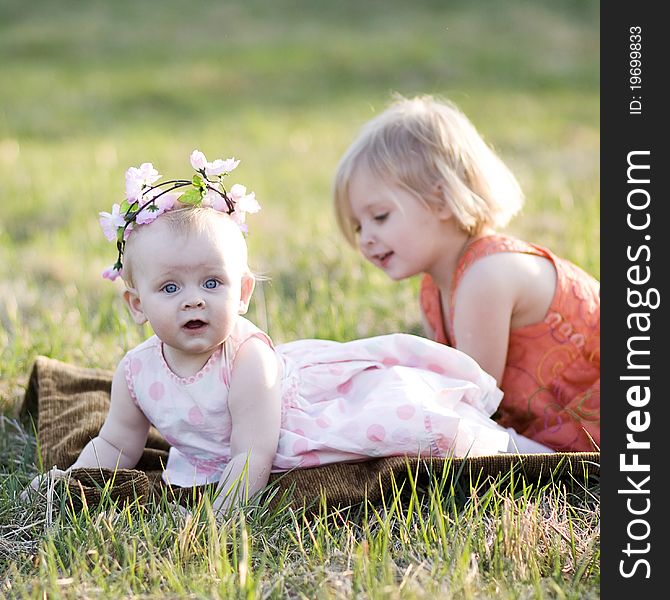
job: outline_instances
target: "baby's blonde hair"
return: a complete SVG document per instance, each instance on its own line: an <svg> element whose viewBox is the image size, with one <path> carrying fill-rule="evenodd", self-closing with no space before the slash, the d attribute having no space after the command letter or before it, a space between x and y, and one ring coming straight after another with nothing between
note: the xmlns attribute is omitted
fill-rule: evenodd
<svg viewBox="0 0 670 600"><path fill-rule="evenodd" d="M224 222L227 229L226 234L232 236L238 246L243 271L250 272L248 265L248 254L246 241L238 225L234 223L228 214L207 207L188 205L183 205L178 208L166 211L157 218L166 223L174 233L180 235L198 233L204 231L208 222L212 219L220 219ZM151 227L152 223L137 226L130 235L127 242L124 254L123 279L127 287L134 288L133 277L133 242L145 227Z"/></svg>
<svg viewBox="0 0 670 600"><path fill-rule="evenodd" d="M445 202L462 229L471 235L477 235L488 227L503 227L522 208L523 194L515 176L482 138L468 118L450 102L425 95L408 99L398 95L386 110L363 126L359 134L340 160L334 182L334 201L338 224L349 242L355 244L355 225L350 206L349 184L357 168L362 167L369 169L372 175L400 185L430 206L441 208Z"/></svg>

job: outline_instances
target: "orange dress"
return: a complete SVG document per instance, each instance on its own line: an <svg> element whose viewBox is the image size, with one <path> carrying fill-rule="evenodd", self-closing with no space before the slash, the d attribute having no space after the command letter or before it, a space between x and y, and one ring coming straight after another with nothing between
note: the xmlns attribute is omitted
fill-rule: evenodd
<svg viewBox="0 0 670 600"><path fill-rule="evenodd" d="M550 307L543 321L511 330L506 364L501 385L504 397L495 418L505 427L512 427L519 433L559 451L592 451L600 446L600 294L598 281L577 266L556 256L547 249L504 235L494 235L478 238L471 242L459 260L451 285L450 312L445 322L439 288L428 274L421 282L420 298L421 308L437 342L456 347L453 331L454 303L455 292L466 270L478 259L498 252L519 252L544 257L552 262L557 272L557 288Z"/></svg>

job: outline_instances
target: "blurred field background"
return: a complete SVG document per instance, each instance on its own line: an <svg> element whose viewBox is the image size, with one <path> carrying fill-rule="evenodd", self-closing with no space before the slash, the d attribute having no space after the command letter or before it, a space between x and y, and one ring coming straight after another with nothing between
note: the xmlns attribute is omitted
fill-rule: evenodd
<svg viewBox="0 0 670 600"><path fill-rule="evenodd" d="M96 215L123 197L125 168L149 160L167 178L190 172L188 156L195 147L211 158L235 156L243 161L230 179L254 190L264 209L251 219L249 242L252 268L269 279L258 287L249 316L278 342L316 336L340 340L395 331L420 332L416 279L396 284L364 262L345 243L336 227L331 204L331 182L338 159L362 124L385 107L393 93L442 95L457 103L516 173L527 195L525 210L507 230L549 247L599 277L599 3L593 0L464 0L368 1L250 0L246 2L102 0L3 0L0 4L0 394L0 406L8 418L14 418L34 356L42 354L84 366L113 368L125 351L150 333L133 325L119 299L120 287L102 280L99 273L115 259L115 248L101 234Z"/></svg>

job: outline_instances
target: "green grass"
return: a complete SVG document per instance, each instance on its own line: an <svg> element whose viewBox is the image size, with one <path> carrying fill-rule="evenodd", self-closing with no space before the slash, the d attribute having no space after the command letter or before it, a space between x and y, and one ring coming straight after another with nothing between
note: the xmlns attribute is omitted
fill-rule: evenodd
<svg viewBox="0 0 670 600"><path fill-rule="evenodd" d="M104 494L99 507L73 512L67 493L57 491L51 512L39 501L18 511L7 508L0 514L0 527L14 520L0 553L23 557L24 562L7 560L5 588L32 597L44 592L48 597L165 598L475 598L598 598L599 557L598 494L580 485L578 475L564 486L552 482L529 485L511 475L500 476L495 483L465 488L452 478L451 469L435 474L427 486L419 489L411 480L401 489L392 486L381 503L340 510L328 509L317 500L308 510L260 499L216 522L207 498L197 504L189 517L174 514L164 500L149 504L117 504ZM10 494L19 491L17 479L4 486Z"/></svg>
<svg viewBox="0 0 670 600"><path fill-rule="evenodd" d="M101 280L99 272L114 259L113 248L100 234L96 216L123 195L123 174L127 166L150 160L164 174L184 172L191 149L198 147L211 157L233 155L243 160L236 174L259 197L264 210L252 219L249 243L253 269L270 277L256 291L249 316L279 342L308 337L347 339L396 331L420 332L416 279L394 284L345 246L335 224L329 196L337 160L362 124L387 104L391 94L435 93L454 99L517 174L527 195L525 211L510 225L510 232L549 247L599 276L599 4L594 1L370 1L278 0L274 2L158 1L5 0L0 6L0 405L4 414L0 477L0 581L11 581L14 597L163 597L228 597L265 597L598 597L598 497L575 499L557 487L511 491L503 485L481 492L490 501L429 498L400 516L397 510L345 520L326 514L312 523L296 512L265 519L251 516L222 532L187 530L183 523L166 525L163 512L146 510L138 522L110 508L75 523L63 510L46 529L44 511L23 509L15 494L34 472L32 434L15 420L31 364L38 353L86 366L110 368L148 332L134 326L119 300L119 288ZM240 585L242 557L246 556L247 584ZM99 566L88 552L110 553ZM212 551L236 547L238 554Z"/></svg>

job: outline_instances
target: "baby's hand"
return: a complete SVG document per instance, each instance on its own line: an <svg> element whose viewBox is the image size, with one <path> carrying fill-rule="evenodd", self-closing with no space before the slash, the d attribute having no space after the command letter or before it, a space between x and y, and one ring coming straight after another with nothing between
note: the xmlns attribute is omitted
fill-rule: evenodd
<svg viewBox="0 0 670 600"><path fill-rule="evenodd" d="M54 466L52 469L43 474L40 474L33 478L31 482L21 493L19 497L21 501L26 502L34 495L45 482L52 482L56 480L63 479L69 475L68 471L61 470Z"/></svg>

